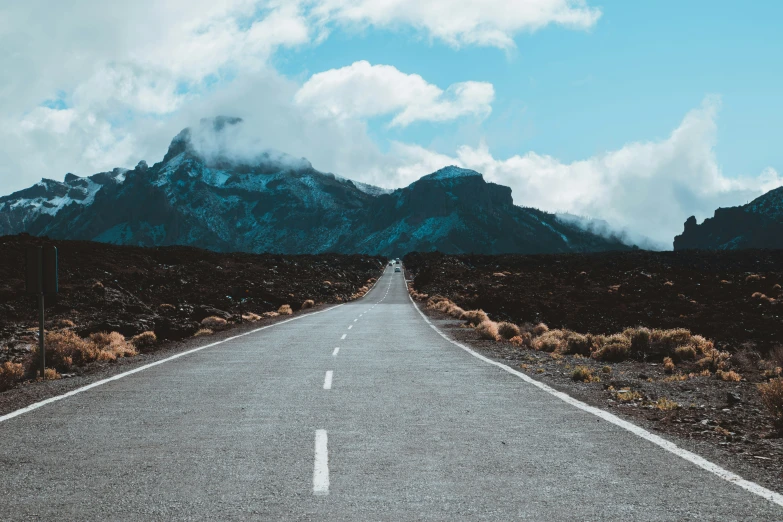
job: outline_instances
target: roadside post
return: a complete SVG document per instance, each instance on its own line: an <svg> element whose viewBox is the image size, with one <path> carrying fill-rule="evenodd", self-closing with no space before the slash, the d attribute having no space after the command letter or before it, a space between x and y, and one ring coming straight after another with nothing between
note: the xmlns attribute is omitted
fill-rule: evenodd
<svg viewBox="0 0 783 522"><path fill-rule="evenodd" d="M45 342L44 323L45 319L44 304L44 299L46 295L52 296L58 293L58 259L57 248L52 246L45 247L28 247L26 252L25 283L26 294L37 296L39 311L39 338L40 372L41 378L45 380Z"/></svg>

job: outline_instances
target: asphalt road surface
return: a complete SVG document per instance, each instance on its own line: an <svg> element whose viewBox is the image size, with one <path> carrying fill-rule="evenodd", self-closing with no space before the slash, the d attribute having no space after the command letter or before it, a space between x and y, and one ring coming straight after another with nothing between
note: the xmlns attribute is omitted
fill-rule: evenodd
<svg viewBox="0 0 783 522"><path fill-rule="evenodd" d="M388 270L364 299L276 325L151 367L0 422L0 520L34 519L57 520L457 520L783 520L782 507L639 436L483 360L448 341L431 326L409 300L402 274Z"/></svg>

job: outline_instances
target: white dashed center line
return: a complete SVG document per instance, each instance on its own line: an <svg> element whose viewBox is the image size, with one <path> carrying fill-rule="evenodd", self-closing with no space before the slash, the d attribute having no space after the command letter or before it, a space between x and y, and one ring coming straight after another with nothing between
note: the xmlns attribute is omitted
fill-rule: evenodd
<svg viewBox="0 0 783 522"><path fill-rule="evenodd" d="M316 430L315 439L315 452L313 478L313 495L328 495L329 491L328 445L327 430Z"/></svg>
<svg viewBox="0 0 783 522"><path fill-rule="evenodd" d="M352 326L354 325L349 325L348 330L352 329Z"/></svg>
<svg viewBox="0 0 783 522"><path fill-rule="evenodd" d="M358 317L357 319L354 319L354 322L357 322L358 321Z"/></svg>
<svg viewBox="0 0 783 522"><path fill-rule="evenodd" d="M342 340L346 339L347 335L348 334L343 334L341 338L341 340Z"/></svg>
<svg viewBox="0 0 783 522"><path fill-rule="evenodd" d="M337 355L340 349L339 347L336 347L333 352L332 355L335 356Z"/></svg>
<svg viewBox="0 0 783 522"><path fill-rule="evenodd" d="M325 378L323 388L325 390L330 390L332 385L333 373L333 371L327 371L325 375Z"/></svg>

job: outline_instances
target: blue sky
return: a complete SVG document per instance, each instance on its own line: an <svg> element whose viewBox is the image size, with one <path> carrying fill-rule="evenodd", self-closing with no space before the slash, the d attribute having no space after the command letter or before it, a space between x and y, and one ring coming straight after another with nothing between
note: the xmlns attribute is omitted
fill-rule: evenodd
<svg viewBox="0 0 783 522"><path fill-rule="evenodd" d="M516 204L597 217L665 249L688 216L709 217L716 207L741 204L783 183L781 83L783 2L564 0L390 0L382 4L369 0L184 0L108 3L97 0L73 0L69 5L33 0L0 5L0 68L11 73L0 84L0 194L19 190L44 177L59 179L68 171L82 175L161 159L172 136L204 117L226 114L244 117L244 136L233 145L240 156L268 147L308 158L316 168L385 187L400 187L448 163L482 171L486 180L511 186Z"/></svg>
<svg viewBox="0 0 783 522"><path fill-rule="evenodd" d="M387 118L376 118L370 128L383 145L384 138L423 143L447 153L465 141L484 139L499 157L534 150L569 162L620 147L628 142L665 138L688 111L710 94L721 96L717 156L727 176L758 172L769 166L783 172L783 157L774 143L783 143L781 89L783 85L783 38L779 27L783 14L783 2L745 2L690 0L686 2L667 0L638 2L600 1L602 17L590 31L572 31L556 26L515 37L517 49L507 53L496 48L478 47L456 49L440 41L431 41L412 31L403 32L391 30L340 32L314 48L282 51L273 61L279 70L292 77L306 78L310 74L364 60L374 64L390 64L407 73L416 73L440 87L467 80L490 81L497 92L491 115L480 124L458 120L447 125L422 122L403 129L386 130Z"/></svg>

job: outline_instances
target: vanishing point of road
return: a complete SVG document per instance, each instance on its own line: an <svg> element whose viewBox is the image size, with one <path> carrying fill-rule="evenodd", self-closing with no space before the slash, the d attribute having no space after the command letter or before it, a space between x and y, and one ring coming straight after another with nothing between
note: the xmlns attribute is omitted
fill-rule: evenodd
<svg viewBox="0 0 783 522"><path fill-rule="evenodd" d="M783 520L783 501L739 484L639 435L563 398L454 344L431 325L409 299L403 276L389 268L364 299L307 314L181 354L32 409L0 418L0 520L549 520Z"/></svg>

